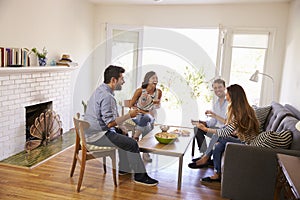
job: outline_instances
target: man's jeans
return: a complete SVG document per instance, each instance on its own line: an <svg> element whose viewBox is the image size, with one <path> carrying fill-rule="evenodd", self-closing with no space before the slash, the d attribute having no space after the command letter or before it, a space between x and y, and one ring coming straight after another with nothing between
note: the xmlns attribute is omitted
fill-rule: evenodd
<svg viewBox="0 0 300 200"><path fill-rule="evenodd" d="M88 143L90 144L98 146L109 146L118 147L119 157L119 170L122 171L128 172L130 173L132 169L135 173L135 179L140 179L145 175L146 171L143 161L140 155L139 147L136 141L133 139L125 135L123 135L121 131L117 129L112 128L112 129L107 131L104 136L99 139L98 141L92 143Z"/></svg>
<svg viewBox="0 0 300 200"><path fill-rule="evenodd" d="M214 145L217 141L218 140L218 136L217 134L207 133L204 131L196 127L194 128L195 130L193 131L196 131L196 139L198 144L199 150L199 151L204 153L206 155L210 157L212 155L212 151L214 147ZM208 148L206 142L205 135L211 138L210 142L208 146Z"/></svg>

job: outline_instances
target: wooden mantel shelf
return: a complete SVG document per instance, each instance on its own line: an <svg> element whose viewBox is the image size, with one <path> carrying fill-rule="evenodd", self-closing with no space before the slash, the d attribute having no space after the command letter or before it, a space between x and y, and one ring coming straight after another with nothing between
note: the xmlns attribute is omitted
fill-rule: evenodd
<svg viewBox="0 0 300 200"><path fill-rule="evenodd" d="M74 70L79 69L79 66L74 67L60 66L31 66L29 67L1 67L0 70L0 76L5 75L21 73L41 72L47 72L64 71L70 71Z"/></svg>

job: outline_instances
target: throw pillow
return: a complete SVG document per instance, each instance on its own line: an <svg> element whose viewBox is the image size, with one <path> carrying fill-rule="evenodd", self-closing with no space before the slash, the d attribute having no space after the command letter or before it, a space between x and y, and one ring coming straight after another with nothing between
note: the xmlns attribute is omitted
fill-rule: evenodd
<svg viewBox="0 0 300 200"><path fill-rule="evenodd" d="M259 128L259 133L263 132L267 117L271 109L271 106L258 107L255 105L252 106L256 114L256 116L258 120L260 125Z"/></svg>
<svg viewBox="0 0 300 200"><path fill-rule="evenodd" d="M288 130L279 132L272 131L268 131L260 133L250 144L250 146L255 146L271 148L279 148L288 149L290 146L292 142L293 136L292 137L292 132Z"/></svg>

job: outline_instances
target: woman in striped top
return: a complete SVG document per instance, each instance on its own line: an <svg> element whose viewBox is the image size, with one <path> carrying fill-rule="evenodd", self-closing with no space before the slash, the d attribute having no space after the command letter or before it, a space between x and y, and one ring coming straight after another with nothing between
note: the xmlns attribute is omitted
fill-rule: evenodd
<svg viewBox="0 0 300 200"><path fill-rule="evenodd" d="M249 144L259 133L259 123L256 117L255 111L253 109L249 104L245 93L242 87L237 84L233 84L227 88L226 96L226 100L229 102L227 110L227 115L226 124L223 128L219 129L211 129L204 126L200 123L196 125L198 128L204 130L202 131L213 133L218 135L219 139L215 146L213 152L213 156L214 166L215 172L213 176L203 178L202 181L209 182L217 181L220 182L221 178L221 159L227 142L232 142L236 143Z"/></svg>

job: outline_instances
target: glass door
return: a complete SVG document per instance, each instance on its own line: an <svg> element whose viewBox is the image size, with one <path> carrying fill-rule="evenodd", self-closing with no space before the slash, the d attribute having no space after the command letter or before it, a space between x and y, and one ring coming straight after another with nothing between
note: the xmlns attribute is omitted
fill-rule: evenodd
<svg viewBox="0 0 300 200"><path fill-rule="evenodd" d="M141 51L142 33L142 29L137 27L107 25L107 37L106 66L111 64L121 66L125 68L125 74L124 78L126 83L120 92L119 91L115 93L117 99L119 103L126 99L130 99L132 97L133 93L137 87L137 78L139 75L138 68L141 62Z"/></svg>
<svg viewBox="0 0 300 200"><path fill-rule="evenodd" d="M262 101L262 86L265 81L273 81L271 80L265 80L263 76L259 78L258 82L249 81L251 76L256 70L263 73L266 67L267 63L268 54L269 46L269 38L270 34L269 32L253 31L227 31L227 47L225 51L225 62L223 65L223 74L229 82L229 84L237 84L241 85L244 89L247 95L250 105L256 105L265 104ZM272 95L269 95L270 99L268 99L266 104L271 102ZM270 91L274 88L269 87Z"/></svg>

